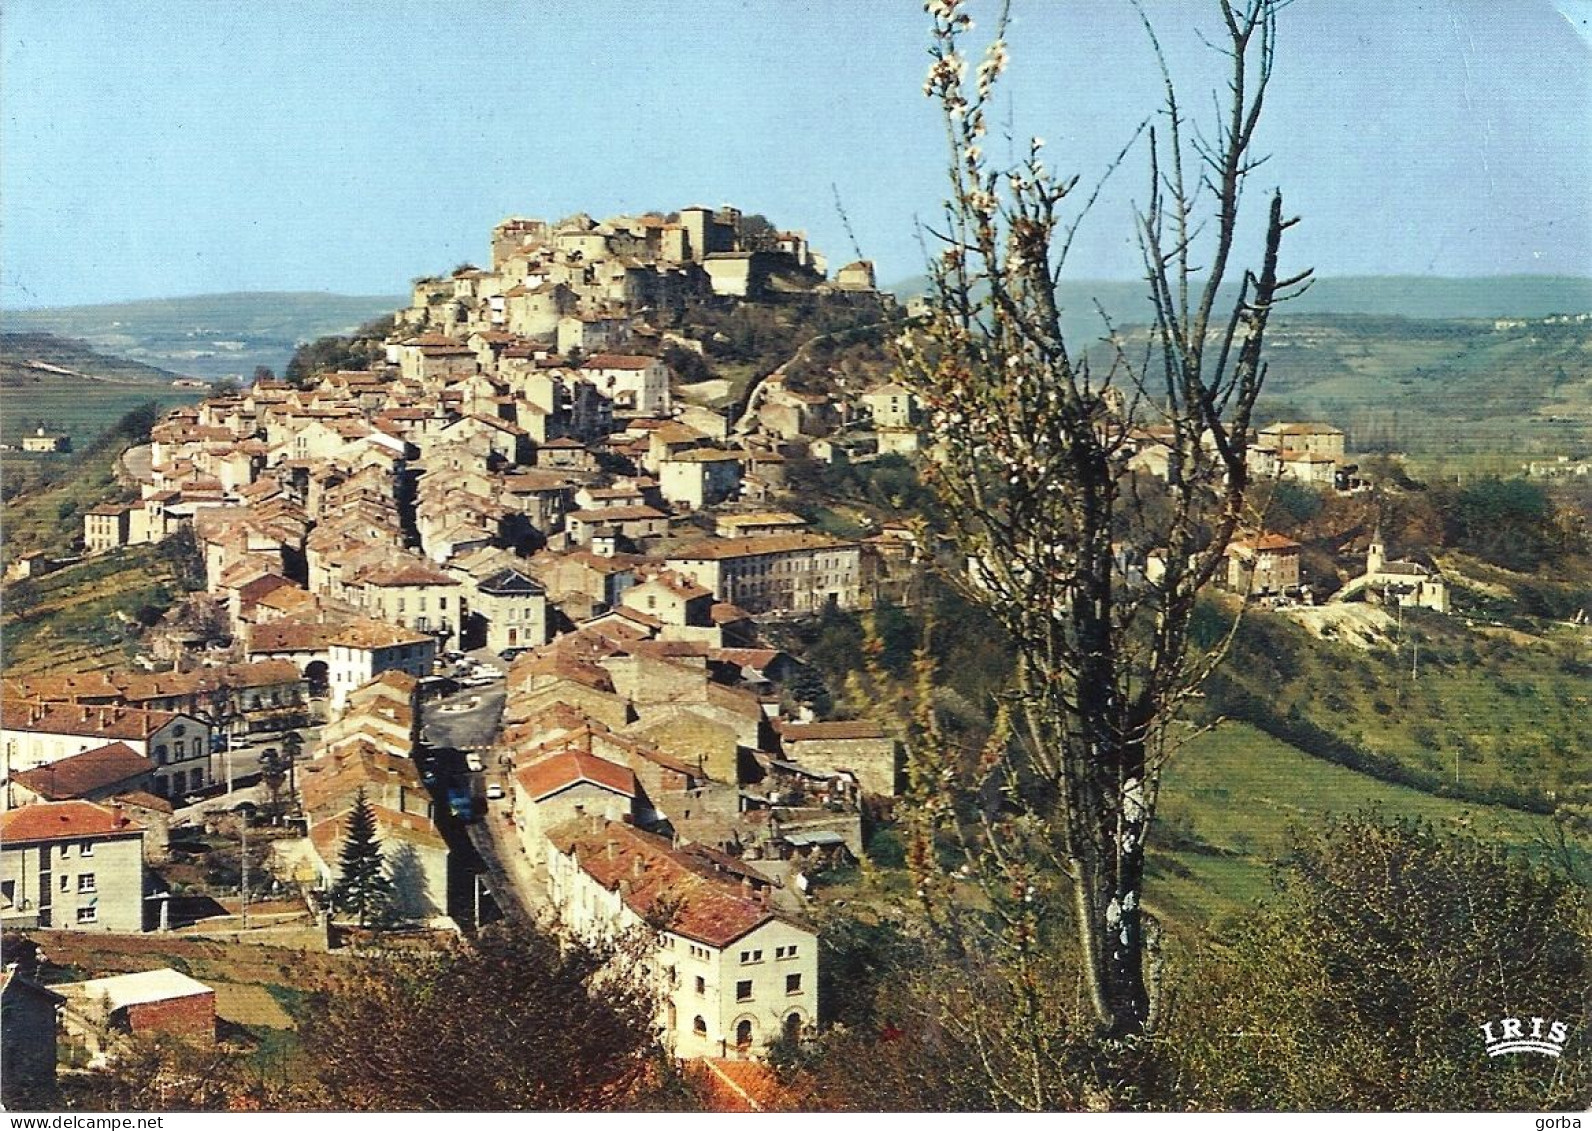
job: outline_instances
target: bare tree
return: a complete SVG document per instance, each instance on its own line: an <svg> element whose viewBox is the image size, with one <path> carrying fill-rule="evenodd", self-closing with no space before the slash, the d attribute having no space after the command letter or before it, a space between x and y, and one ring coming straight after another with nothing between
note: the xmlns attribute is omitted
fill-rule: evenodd
<svg viewBox="0 0 1592 1131"><path fill-rule="evenodd" d="M1156 1002L1145 960L1156 929L1143 904L1145 854L1173 719L1223 656L1226 642L1196 648L1190 637L1199 594L1219 575L1230 541L1248 521L1246 453L1253 409L1266 376L1262 342L1275 303L1307 277L1282 278L1278 264L1286 220L1280 193L1272 193L1255 267L1238 270L1241 189L1260 162L1252 146L1273 64L1277 13L1287 0L1214 0L1229 80L1215 122L1202 131L1186 117L1162 59L1165 104L1141 134L1149 153L1149 189L1136 218L1155 324L1143 335L1120 333L1101 311L1105 337L1092 354L1066 339L1057 294L1073 233L1099 192L1047 170L1037 138L1017 163L1000 167L983 151L989 106L1007 59L1004 14L970 81L963 52L972 26L959 0L932 0L934 62L924 90L942 106L950 145L951 191L932 272L931 310L916 333L903 338L903 373L931 415L935 445L924 467L948 517L966 572L957 583L998 617L1016 649L1016 676L976 772L985 802L971 821L966 792L953 804L959 769L927 716L914 742L915 782L927 801L924 838L961 838L963 874L984 883L998 940L1012 964L1039 963L1033 894L1046 876L1063 875L1073 905L1085 985L1102 1031L1118 1038L1154 1028ZM1164 483L1141 480L1128 463L1147 442L1163 447ZM933 881L936 855L921 847L926 901L949 889ZM986 803L996 784L1003 790L1000 806ZM1161 51L1146 20L1151 51Z"/></svg>

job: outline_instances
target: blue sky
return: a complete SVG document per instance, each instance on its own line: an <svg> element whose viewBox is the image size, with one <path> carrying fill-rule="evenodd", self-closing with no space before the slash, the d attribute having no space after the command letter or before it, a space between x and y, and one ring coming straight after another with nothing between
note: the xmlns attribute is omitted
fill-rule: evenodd
<svg viewBox="0 0 1592 1131"><path fill-rule="evenodd" d="M411 277L485 258L489 227L506 215L598 214L731 202L808 233L837 263L853 257L833 200L838 190L860 245L888 282L920 271L915 218L932 219L942 192L942 133L920 88L926 64L926 17L912 0L633 0L623 3L181 0L7 0L0 33L0 303L11 308L265 288L401 294ZM1592 274L1592 1L1575 0L1299 0L1283 14L1283 48L1262 141L1272 154L1255 187L1278 184L1304 223L1294 232L1287 259L1323 274ZM1155 104L1159 84L1129 5L1075 0L1015 0L1009 111L1016 134L1045 136L1052 163L1092 178ZM1134 277L1129 206L1143 188L1142 162L1131 156L1098 205L1074 251L1078 276ZM1192 30L1213 11L1212 0L1145 0L1188 92L1219 77Z"/></svg>

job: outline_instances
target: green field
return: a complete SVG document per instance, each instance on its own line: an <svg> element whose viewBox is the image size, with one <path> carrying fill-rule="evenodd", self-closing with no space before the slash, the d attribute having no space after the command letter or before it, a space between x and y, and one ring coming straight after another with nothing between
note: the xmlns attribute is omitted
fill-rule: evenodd
<svg viewBox="0 0 1592 1131"><path fill-rule="evenodd" d="M1207 686L1209 712L1253 723L1324 758L1439 795L1545 811L1585 782L1592 762L1592 733L1586 724L1592 707L1592 646L1576 631L1533 635L1485 626L1470 628L1459 618L1411 610L1386 644L1365 650L1340 641L1316 641L1301 627L1279 615L1258 613L1245 618L1231 658Z"/></svg>
<svg viewBox="0 0 1592 1131"><path fill-rule="evenodd" d="M0 442L15 446L41 424L49 431L62 431L71 436L75 448L82 449L134 407L153 401L164 409L195 403L205 395L205 390L175 389L168 386L120 384L47 378L26 386L9 385L0 390ZM28 461L51 458L7 453Z"/></svg>
<svg viewBox="0 0 1592 1131"><path fill-rule="evenodd" d="M1419 790L1388 784L1312 757L1245 724L1230 723L1196 737L1175 755L1165 774L1156 840L1163 844L1193 844L1199 847L1152 849L1152 879L1147 886L1148 900L1179 918L1204 920L1237 910L1270 892L1270 865L1286 850L1289 825L1318 828L1329 815L1344 815L1375 808L1385 815L1420 818L1443 830L1460 831L1535 853L1547 850L1555 827L1551 817L1434 796Z"/></svg>

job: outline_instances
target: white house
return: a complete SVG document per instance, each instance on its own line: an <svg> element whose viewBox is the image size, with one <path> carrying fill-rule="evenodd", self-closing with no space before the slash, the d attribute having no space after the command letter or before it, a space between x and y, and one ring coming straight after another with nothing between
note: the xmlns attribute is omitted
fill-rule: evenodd
<svg viewBox="0 0 1592 1131"><path fill-rule="evenodd" d="M767 881L752 869L727 859L715 863L714 855L673 848L668 840L623 824L583 816L553 831L546 845L549 891L571 933L584 938L611 937L633 929L653 932L658 943L650 961L664 997L660 1020L668 1043L678 1057L761 1058L770 1042L782 1035L797 1035L814 1024L818 1015L817 935L769 905Z"/></svg>

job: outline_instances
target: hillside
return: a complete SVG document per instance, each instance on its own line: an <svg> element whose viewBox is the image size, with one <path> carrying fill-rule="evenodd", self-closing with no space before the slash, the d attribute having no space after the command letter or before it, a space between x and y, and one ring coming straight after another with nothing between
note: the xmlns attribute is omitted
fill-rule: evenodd
<svg viewBox="0 0 1592 1131"><path fill-rule="evenodd" d="M100 352L85 342L37 332L0 334L0 442L15 446L24 434L39 428L67 433L80 451L134 407L152 402L162 409L194 402L204 391L172 387L181 374ZM60 457L14 456L9 455L5 471L13 476L31 464Z"/></svg>
<svg viewBox="0 0 1592 1131"><path fill-rule="evenodd" d="M44 332L81 339L94 348L147 364L213 379L225 376L249 377L258 365L281 372L298 343L331 334L347 333L365 322L404 306L408 299L396 296L349 296L315 292L260 292L207 295L114 304L0 312L0 325L8 332Z"/></svg>
<svg viewBox="0 0 1592 1131"><path fill-rule="evenodd" d="M1512 456L1583 452L1592 447L1592 320L1439 321L1342 315L1286 319L1268 339L1270 371L1265 401L1272 416L1328 419L1346 429L1355 451L1390 450L1451 455L1491 452Z"/></svg>
<svg viewBox="0 0 1592 1131"><path fill-rule="evenodd" d="M0 388L24 386L52 379L74 381L88 380L101 382L168 385L182 374L98 352L86 342L60 337L51 333L28 332L24 333L0 333Z"/></svg>

